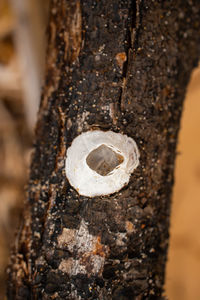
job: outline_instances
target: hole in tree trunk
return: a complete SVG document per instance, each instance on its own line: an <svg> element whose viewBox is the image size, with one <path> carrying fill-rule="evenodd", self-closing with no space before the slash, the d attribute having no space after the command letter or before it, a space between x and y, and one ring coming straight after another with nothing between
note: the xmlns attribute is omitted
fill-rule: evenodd
<svg viewBox="0 0 200 300"><path fill-rule="evenodd" d="M95 171L99 174L103 176L107 175L124 161L124 157L114 151L109 147L103 144L94 150L87 156L86 161L88 165L91 169Z"/></svg>

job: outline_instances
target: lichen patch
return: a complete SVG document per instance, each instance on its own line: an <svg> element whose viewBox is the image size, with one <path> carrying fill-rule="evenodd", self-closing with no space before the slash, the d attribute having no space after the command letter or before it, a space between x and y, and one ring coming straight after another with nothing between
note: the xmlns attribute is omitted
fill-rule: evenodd
<svg viewBox="0 0 200 300"><path fill-rule="evenodd" d="M58 243L59 247L69 250L73 256L68 259L63 259L59 266L59 270L70 275L76 275L79 273L84 274L88 273L92 275L101 275L103 269L106 256L108 253L108 247L102 244L101 245L101 240L99 236L94 236L89 233L87 225L83 219L78 230L72 229L64 228L62 233L58 238ZM76 256L76 259L72 258Z"/></svg>
<svg viewBox="0 0 200 300"><path fill-rule="evenodd" d="M62 234L58 236L58 246L61 248L69 248L67 249L72 250L75 242L75 238L76 232L74 229L63 228Z"/></svg>

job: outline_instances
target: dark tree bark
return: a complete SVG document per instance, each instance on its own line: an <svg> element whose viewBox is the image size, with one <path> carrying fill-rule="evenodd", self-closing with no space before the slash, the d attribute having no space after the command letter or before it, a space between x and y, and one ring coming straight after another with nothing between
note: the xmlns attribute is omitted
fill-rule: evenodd
<svg viewBox="0 0 200 300"><path fill-rule="evenodd" d="M20 229L8 272L8 299L162 299L169 233L170 201L173 182L174 161L176 154L176 146L183 100L192 69L197 65L199 52L200 20L200 0L177 1L129 0L120 1L116 0L51 0L50 17L48 31L49 36L45 82L36 131L36 138L30 174L30 179L23 223ZM82 132L95 129L116 131L133 137L139 146L140 156L140 164L131 177L129 184L119 192L108 196L89 198L79 195L69 184L65 175L65 161L66 151L74 138Z"/></svg>

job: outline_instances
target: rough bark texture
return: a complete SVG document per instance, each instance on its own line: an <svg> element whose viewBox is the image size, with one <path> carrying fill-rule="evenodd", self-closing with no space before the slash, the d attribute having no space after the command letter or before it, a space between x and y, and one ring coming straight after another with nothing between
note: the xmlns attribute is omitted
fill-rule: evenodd
<svg viewBox="0 0 200 300"><path fill-rule="evenodd" d="M185 91L192 70L197 63L199 51L200 21L200 0L176 1L140 0L136 1L100 0L52 0L48 30L49 38L45 84L36 131L36 139L32 161L28 194L23 223L20 230L9 268L8 299L162 299L163 286L169 234L170 201L173 182L173 176L177 137ZM134 172L128 185L119 192L110 196L90 198L80 196L68 183L64 171L66 150L74 138L82 132L95 129L108 130L124 133L136 140L140 151L140 165Z"/></svg>

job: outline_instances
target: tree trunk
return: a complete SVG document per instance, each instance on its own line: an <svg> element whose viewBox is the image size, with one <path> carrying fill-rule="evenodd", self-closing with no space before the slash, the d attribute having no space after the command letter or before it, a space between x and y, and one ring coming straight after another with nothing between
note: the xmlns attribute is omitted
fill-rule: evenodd
<svg viewBox="0 0 200 300"><path fill-rule="evenodd" d="M119 0L51 0L50 16L48 29L49 39L48 45L45 82L36 130L36 138L32 160L28 193L28 198L24 212L24 217L11 258L11 263L8 269L8 299L138 299L162 299L169 233L170 202L173 182L174 162L176 154L176 146L183 100L192 69L197 65L199 52L200 20L200 0L187 1ZM108 196L88 197L82 196L70 186L65 174L65 165L66 151L76 136L83 132L98 129L104 131L110 130L128 135L136 141L140 154L140 163L132 175L128 185L118 192Z"/></svg>

